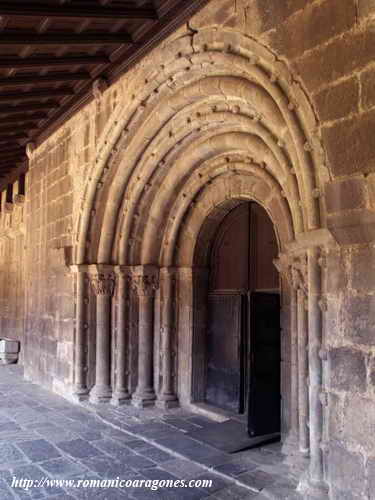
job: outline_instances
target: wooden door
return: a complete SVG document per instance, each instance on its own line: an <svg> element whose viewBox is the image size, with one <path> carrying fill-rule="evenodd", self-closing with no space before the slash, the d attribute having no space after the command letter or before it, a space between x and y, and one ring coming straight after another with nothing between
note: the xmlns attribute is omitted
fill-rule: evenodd
<svg viewBox="0 0 375 500"><path fill-rule="evenodd" d="M254 292L251 296L250 323L250 383L248 413L248 430L250 437L263 436L280 432L280 358L281 354L280 347L280 299L279 294L259 293Z"/></svg>
<svg viewBox="0 0 375 500"><path fill-rule="evenodd" d="M255 203L241 203L226 216L216 235L211 254L210 285L208 304L208 322L206 352L207 363L206 384L206 401L214 406L244 414L249 408L249 393L251 384L250 341L250 297L255 290L272 291L278 288L278 276L272 262L277 255L277 244L272 223L264 209ZM280 369L279 361L276 368Z"/></svg>
<svg viewBox="0 0 375 500"><path fill-rule="evenodd" d="M221 225L215 239L212 250L210 280L210 290L208 302L207 357L206 401L215 406L238 413L242 410L246 399L244 395L244 347L243 343L244 335L243 306L244 296L248 288L249 262L249 225L250 217L249 204L245 203L240 205L228 214Z"/></svg>
<svg viewBox="0 0 375 500"><path fill-rule="evenodd" d="M241 377L242 373L241 352L241 328L242 294L229 293L227 294L209 294L209 310L211 322L208 330L207 371L207 378L206 401L210 404L239 413L241 401Z"/></svg>

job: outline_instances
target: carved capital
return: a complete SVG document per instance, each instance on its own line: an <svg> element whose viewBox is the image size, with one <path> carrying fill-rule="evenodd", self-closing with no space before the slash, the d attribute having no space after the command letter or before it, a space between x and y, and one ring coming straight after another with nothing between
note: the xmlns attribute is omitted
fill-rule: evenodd
<svg viewBox="0 0 375 500"><path fill-rule="evenodd" d="M177 281L178 273L178 272L177 268L173 267L166 267L160 269L160 283L163 284L168 284L175 285Z"/></svg>
<svg viewBox="0 0 375 500"><path fill-rule="evenodd" d="M9 214L13 212L14 207L13 203L9 202L6 202L4 205L4 212Z"/></svg>
<svg viewBox="0 0 375 500"><path fill-rule="evenodd" d="M26 145L26 154L29 160L31 160L35 151L36 147L35 143L33 142L28 142Z"/></svg>
<svg viewBox="0 0 375 500"><path fill-rule="evenodd" d="M131 287L138 297L153 297L156 291L159 287L159 270L152 266L141 266L133 268L130 272L128 279Z"/></svg>
<svg viewBox="0 0 375 500"><path fill-rule="evenodd" d="M105 296L113 296L115 287L115 275L111 273L101 273L97 274L90 275L90 282L95 295L100 296L98 295Z"/></svg>
<svg viewBox="0 0 375 500"><path fill-rule="evenodd" d="M292 284L295 289L300 290L307 296L308 292L308 275L307 258L306 254L303 254L298 257L294 258L294 259L291 265Z"/></svg>
<svg viewBox="0 0 375 500"><path fill-rule="evenodd" d="M103 78L99 78L95 80L94 81L92 85L92 91L95 99L98 101L100 100L103 94L108 87L108 82Z"/></svg>
<svg viewBox="0 0 375 500"><path fill-rule="evenodd" d="M14 204L18 206L22 206L24 204L25 200L25 196L21 194L16 194L13 199Z"/></svg>
<svg viewBox="0 0 375 500"><path fill-rule="evenodd" d="M273 260L273 263L280 275L286 279L291 286L292 284L292 279L291 270L290 259L287 255L283 254L279 254L279 258Z"/></svg>

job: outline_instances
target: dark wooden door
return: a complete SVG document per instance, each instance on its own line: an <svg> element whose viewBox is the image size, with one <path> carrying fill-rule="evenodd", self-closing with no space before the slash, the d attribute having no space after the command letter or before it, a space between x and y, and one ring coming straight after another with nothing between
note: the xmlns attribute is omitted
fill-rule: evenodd
<svg viewBox="0 0 375 500"><path fill-rule="evenodd" d="M242 371L241 354L241 316L242 306L241 302L242 298L240 294L230 293L226 294L209 294L209 313L211 320L208 332L207 343L207 380L206 401L218 407L236 412L240 412L241 392L241 375Z"/></svg>
<svg viewBox="0 0 375 500"><path fill-rule="evenodd" d="M213 243L211 254L210 283L206 352L207 360L206 385L206 401L214 406L244 414L249 408L249 392L251 384L250 341L250 296L256 290L278 290L278 276L271 260L277 256L277 244L272 223L264 209L255 203L241 203L226 216L218 230ZM277 370L281 367L277 361Z"/></svg>
<svg viewBox="0 0 375 500"><path fill-rule="evenodd" d="M280 298L278 294L254 292L251 296L250 323L250 383L248 413L248 430L250 436L262 436L280 432L280 314Z"/></svg>

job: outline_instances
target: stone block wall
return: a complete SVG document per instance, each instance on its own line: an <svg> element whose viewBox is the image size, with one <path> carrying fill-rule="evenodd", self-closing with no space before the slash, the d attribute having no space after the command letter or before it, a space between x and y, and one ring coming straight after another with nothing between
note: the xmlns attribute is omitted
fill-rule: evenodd
<svg viewBox="0 0 375 500"><path fill-rule="evenodd" d="M24 359L25 348L24 339L24 302L25 298L24 265L25 246L24 194L20 194L19 189L19 182L16 181L7 187L12 191L7 195L6 189L1 192L0 229L0 337L7 337L21 341L20 361ZM22 185L22 192L24 188Z"/></svg>
<svg viewBox="0 0 375 500"><path fill-rule="evenodd" d="M326 153L318 166L317 177L320 181L318 193L322 216L322 224L331 230L339 246L327 254L325 287L327 302L324 337L328 360L325 364L325 382L328 395L326 438L332 498L345 498L350 488L353 492L352 498L367 498L374 489L375 461L374 427L375 417L375 335L374 331L375 303L375 253L373 247L375 236L375 88L374 84L375 0L212 0L204 9L101 95L94 99L56 131L33 152L30 162L25 207L17 206L11 214L1 211L0 267L1 335L24 337L24 359L27 377L61 393L69 393L73 378L73 346L75 335L75 277L67 267L74 262L78 228L87 196L86 187L103 151L113 142L118 120L137 96L134 88L147 84L145 77L157 62L176 56L168 52L168 42L188 36L193 37L210 27L240 32L266 46L274 53L276 62L285 62L293 76L289 83L307 96L318 124L312 133ZM187 71L185 58L180 57L181 71ZM88 336L94 331L89 324ZM144 112L140 102L139 113Z"/></svg>
<svg viewBox="0 0 375 500"><path fill-rule="evenodd" d="M327 433L329 437L329 446L327 450L328 475L333 485L332 498L344 498L349 487L355 498L370 498L374 491L374 483L375 443L372 437L375 430L375 350L374 320L375 316L375 250L367 245L357 245L330 252L327 259L326 289L328 301L325 335L326 347L328 351L327 372L328 406Z"/></svg>
<svg viewBox="0 0 375 500"><path fill-rule="evenodd" d="M28 378L64 395L70 394L74 376L73 369L73 347L75 334L76 292L76 277L69 267L73 262L74 246L76 242L75 229L79 221L81 207L89 171L96 158L98 139L111 113L119 101L118 97L120 84L110 89L100 102L94 101L78 113L41 145L31 152L26 203L25 223L26 227L26 249L23 256L25 271L26 294L25 331L25 371Z"/></svg>

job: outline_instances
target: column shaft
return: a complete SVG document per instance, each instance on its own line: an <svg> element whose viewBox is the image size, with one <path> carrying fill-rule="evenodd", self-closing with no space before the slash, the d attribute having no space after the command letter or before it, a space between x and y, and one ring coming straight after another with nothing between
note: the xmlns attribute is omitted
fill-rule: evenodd
<svg viewBox="0 0 375 500"><path fill-rule="evenodd" d="M107 402L110 400L112 392L111 385L111 311L112 297L114 290L115 280L113 274L108 272L106 273L99 270L99 274L95 274L91 277L91 281L96 297L96 360L95 385L90 394L90 398L94 403Z"/></svg>
<svg viewBox="0 0 375 500"><path fill-rule="evenodd" d="M86 358L85 345L85 296L84 298L85 290L85 278L84 273L78 271L76 275L77 285L77 295L76 318L75 358L75 387L74 394L79 399L84 399L88 392L86 378L85 362Z"/></svg>
<svg viewBox="0 0 375 500"><path fill-rule="evenodd" d="M96 318L97 326L96 351L96 378L95 385L91 394L93 402L105 402L111 397L110 362L110 319L111 297L107 295L97 295L97 314Z"/></svg>
<svg viewBox="0 0 375 500"><path fill-rule="evenodd" d="M307 456L309 453L309 431L308 427L309 409L309 398L307 381L308 379L308 354L307 350L308 344L308 337L307 314L305 303L305 294L303 290L299 289L298 292L298 372L299 376L298 391L299 421L299 447L301 452Z"/></svg>
<svg viewBox="0 0 375 500"><path fill-rule="evenodd" d="M165 408L177 406L177 398L174 391L173 376L173 357L172 353L173 347L173 335L175 322L174 319L174 310L175 288L176 276L174 270L167 269L162 270L160 279L161 281L161 299L162 303L161 310L161 339L162 361L162 388L158 398L157 406Z"/></svg>
<svg viewBox="0 0 375 500"><path fill-rule="evenodd" d="M121 271L118 276L118 288L117 333L116 354L115 352L116 362L116 384L115 391L112 398L112 404L119 405L129 402L130 396L128 390L128 365L127 361L128 341L128 315L129 311L127 305L127 297L128 291L126 285L126 275Z"/></svg>
<svg viewBox="0 0 375 500"><path fill-rule="evenodd" d="M310 463L309 474L312 485L324 489L323 453L321 448L323 432L323 410L320 396L322 389L322 361L319 354L321 348L322 338L322 316L319 304L321 289L321 270L318 262L319 252L318 248L315 247L308 250L308 269L309 291L308 305L309 307L309 317L308 321L309 327L309 392L310 414L309 418L310 432Z"/></svg>
<svg viewBox="0 0 375 500"><path fill-rule="evenodd" d="M291 432L295 444L297 440L299 423L298 416L298 373L298 334L297 311L297 297L296 290L292 287L291 294L291 369Z"/></svg>
<svg viewBox="0 0 375 500"><path fill-rule="evenodd" d="M153 403L156 398L153 383L153 369L154 365L153 360L154 328L154 297L146 295L139 295L139 320L138 333L139 337L138 352L138 383L136 391L133 397L135 406L146 406Z"/></svg>

